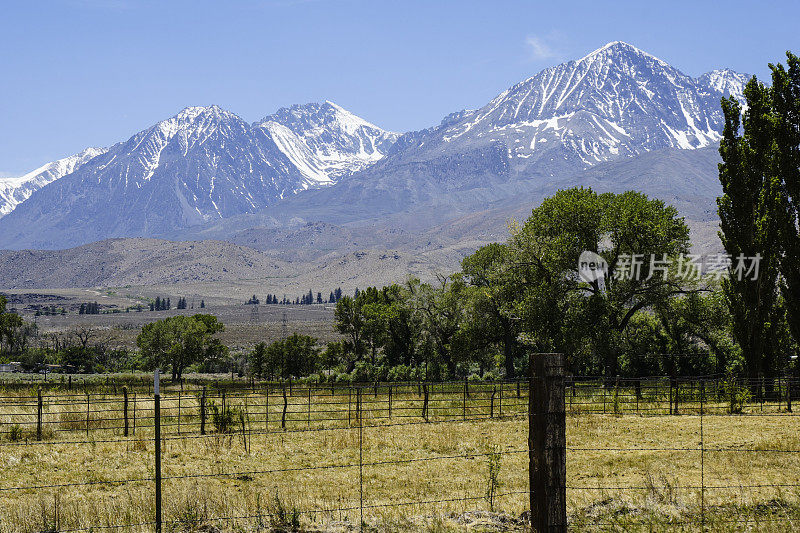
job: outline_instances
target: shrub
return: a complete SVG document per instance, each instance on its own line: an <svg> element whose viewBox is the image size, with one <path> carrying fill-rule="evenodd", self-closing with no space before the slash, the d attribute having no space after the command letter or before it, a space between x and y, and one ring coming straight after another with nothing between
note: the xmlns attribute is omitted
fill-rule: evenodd
<svg viewBox="0 0 800 533"><path fill-rule="evenodd" d="M15 442L19 441L23 439L23 431L22 427L18 424L14 424L9 428L8 435L10 441Z"/></svg>
<svg viewBox="0 0 800 533"><path fill-rule="evenodd" d="M239 409L227 405L224 409L211 400L207 400L207 404L212 416L212 422L217 432L225 434L234 432L236 428L236 423L242 414Z"/></svg>
<svg viewBox="0 0 800 533"><path fill-rule="evenodd" d="M738 414L742 412L745 405L750 401L751 397L750 390L746 387L738 384L735 379L731 378L724 383L725 394L729 404L729 412L732 414Z"/></svg>

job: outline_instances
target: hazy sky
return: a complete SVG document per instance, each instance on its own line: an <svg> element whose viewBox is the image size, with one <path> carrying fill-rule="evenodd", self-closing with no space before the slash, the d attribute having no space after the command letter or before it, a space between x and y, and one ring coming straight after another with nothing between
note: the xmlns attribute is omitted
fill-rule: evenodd
<svg viewBox="0 0 800 533"><path fill-rule="evenodd" d="M577 58L613 39L626 41L665 60L692 76L722 66L765 77L768 62L781 61L787 48L800 53L800 3L789 0L781 2L644 1L446 1L266 0L230 1L44 0L36 2L2 0L0 23L0 176L21 174L51 160L75 153L87 146L105 146L118 142L187 106L217 104L252 122L289 104L329 99L384 128L401 132L436 125L448 112L481 106L502 90L550 65Z"/></svg>

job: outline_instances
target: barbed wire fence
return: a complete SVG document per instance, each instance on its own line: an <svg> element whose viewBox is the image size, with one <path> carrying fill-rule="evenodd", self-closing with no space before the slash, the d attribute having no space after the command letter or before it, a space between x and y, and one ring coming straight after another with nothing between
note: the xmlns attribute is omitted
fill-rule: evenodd
<svg viewBox="0 0 800 533"><path fill-rule="evenodd" d="M236 390L208 386L150 394L109 383L105 392L6 394L0 397L0 452L11 449L93 447L101 444L130 447L152 439L154 449L151 475L48 483L48 470L42 469L42 483L14 483L13 470L8 470L0 494L36 495L46 491L83 490L139 485L153 497L153 513L120 523L103 522L79 527L51 525L53 531L119 530L132 531L172 530L186 523L186 519L162 516L162 501L170 500L170 484L182 481L215 481L286 475L321 475L342 471L359 486L349 501L308 506L294 511L306 517L358 516L359 527L387 509L441 509L494 508L494 501L510 500L519 508L533 510L513 522L520 528L547 519L547 531L598 527L615 528L652 520L635 508L613 507L615 500L633 502L637 493L669 500L684 494L684 503L696 498L698 510L659 517L661 525L701 530L728 525L733 528L771 525L791 529L800 522L797 503L800 486L800 440L781 442L768 439L748 447L721 437L722 427L746 420L798 428L793 407L798 381L788 375L768 380L730 380L718 375L687 378L644 377L631 379L563 376L545 379L552 369L541 368L536 377L518 381L325 385L254 382ZM238 442L247 453L254 437L300 436L345 432L355 436L358 459L258 468L172 473L169 455L164 459L162 445L222 438ZM436 493L436 497L386 499L374 482L365 490L366 472L439 463L452 468L457 462L506 458L524 467L526 476L484 490L485 479L474 479L472 493ZM373 446L365 459L365 432L373 439L382 432L406 428L446 428L497 422L527 428L527 442L508 443L501 449L455 453L427 453L423 456L376 458ZM699 483L620 482L612 476L584 477L567 470L579 453L588 457L584 461L610 462L632 455L648 457L651 464L679 460L699 472ZM632 427L650 420L690 429L690 438L672 442L581 443L557 435L566 432L566 419L578 426L583 419L618 420ZM267 525L287 520L282 509L257 509L252 512L204 517L207 522L220 525L249 521ZM721 455L750 466L749 474L738 480L709 469L707 462ZM756 511L746 513L720 502L752 496ZM758 467L781 461L780 475L758 482Z"/></svg>

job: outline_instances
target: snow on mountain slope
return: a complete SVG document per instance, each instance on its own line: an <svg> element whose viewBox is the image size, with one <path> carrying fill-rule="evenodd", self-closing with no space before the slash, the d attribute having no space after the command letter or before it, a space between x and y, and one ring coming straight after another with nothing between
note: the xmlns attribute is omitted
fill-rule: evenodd
<svg viewBox="0 0 800 533"><path fill-rule="evenodd" d="M6 215L12 211L21 203L28 199L35 191L77 169L92 158L105 152L108 149L90 147L77 154L48 163L20 177L0 179L0 217Z"/></svg>
<svg viewBox="0 0 800 533"><path fill-rule="evenodd" d="M751 77L750 75L736 72L729 69L717 69L702 75L697 79L698 83L708 87L727 96L732 96L740 100L744 100L743 93L743 89Z"/></svg>
<svg viewBox="0 0 800 533"><path fill-rule="evenodd" d="M465 151L481 145L496 144L505 147L515 172L533 175L550 175L565 169L583 169L602 162L664 148L697 149L718 142L723 122L719 101L723 94L718 87L734 90L741 75L731 72L720 74L709 80L694 79L661 60L626 43L615 41L592 52L580 59L549 68L503 92L482 108L449 117L439 127L401 137L394 150L405 161L428 159Z"/></svg>
<svg viewBox="0 0 800 533"><path fill-rule="evenodd" d="M236 115L217 106L187 108L115 145L63 178L40 189L2 220L0 232L0 247L21 245L51 248L83 243L110 237L153 236L213 220L258 211L300 191L330 184L353 171L380 159L396 137L330 103L294 107L259 126L250 124Z"/></svg>
<svg viewBox="0 0 800 533"><path fill-rule="evenodd" d="M366 168L382 158L397 139L400 134L385 131L327 100L323 103L314 103L283 108L276 113L257 122L255 126L262 128L282 149L289 158L301 171L308 181L309 186L329 184L341 177Z"/></svg>

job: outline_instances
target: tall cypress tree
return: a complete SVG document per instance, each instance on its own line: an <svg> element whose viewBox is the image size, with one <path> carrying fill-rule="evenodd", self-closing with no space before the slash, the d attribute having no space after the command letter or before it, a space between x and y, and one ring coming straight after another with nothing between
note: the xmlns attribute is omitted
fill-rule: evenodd
<svg viewBox="0 0 800 533"><path fill-rule="evenodd" d="M720 154L723 162L718 167L723 194L718 200L718 208L721 224L720 238L726 251L732 258L729 276L723 280L723 290L734 321L734 336L742 351L746 376L753 379L773 371L769 332L775 313L778 293L776 287L780 249L782 186L774 165L774 117L772 113L770 90L754 77L749 81L744 90L747 106L743 120L740 103L733 98L723 99L722 106L725 119L723 138L720 143ZM746 276L740 277L736 270L739 257L751 258L760 256L758 277Z"/></svg>
<svg viewBox="0 0 800 533"><path fill-rule="evenodd" d="M781 263L782 289L789 327L796 342L800 345L800 234L797 227L800 222L800 59L787 51L787 68L780 64L770 66L772 73L773 106L775 117L775 138L778 172L783 182L786 193L785 215L782 240L784 252Z"/></svg>

